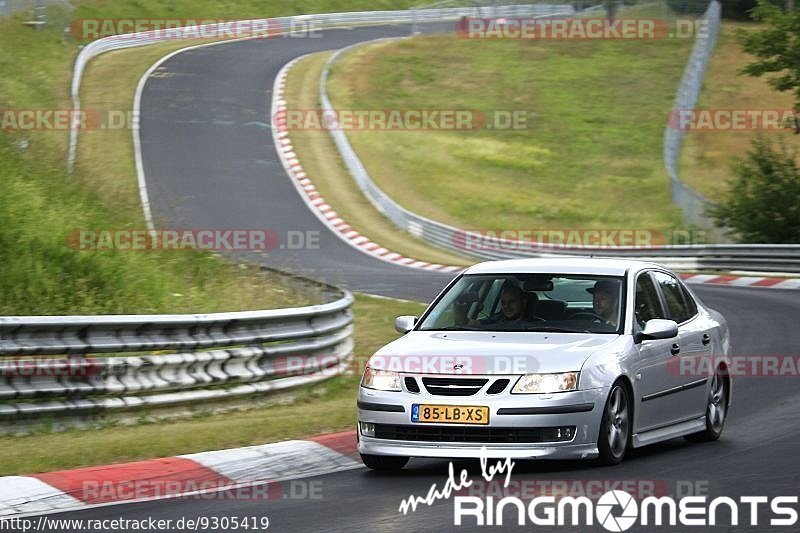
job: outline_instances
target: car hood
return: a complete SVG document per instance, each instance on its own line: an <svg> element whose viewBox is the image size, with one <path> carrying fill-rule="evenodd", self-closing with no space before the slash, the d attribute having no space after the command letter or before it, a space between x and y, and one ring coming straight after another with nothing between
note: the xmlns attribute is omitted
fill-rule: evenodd
<svg viewBox="0 0 800 533"><path fill-rule="evenodd" d="M382 348L370 360L370 367L412 373L439 374L512 374L540 372L544 373L574 371L580 370L586 360L599 350L620 351L622 342L620 335L600 334L535 332L475 332L412 331Z"/></svg>

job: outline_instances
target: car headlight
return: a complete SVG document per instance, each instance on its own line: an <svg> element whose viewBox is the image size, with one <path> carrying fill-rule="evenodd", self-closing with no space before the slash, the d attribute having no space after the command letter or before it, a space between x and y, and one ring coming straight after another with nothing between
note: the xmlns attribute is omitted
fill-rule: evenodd
<svg viewBox="0 0 800 533"><path fill-rule="evenodd" d="M374 369L367 366L362 379L361 386L368 388L385 391L401 391L400 380L400 375L398 372Z"/></svg>
<svg viewBox="0 0 800 533"><path fill-rule="evenodd" d="M568 373L546 374L527 374L520 377L512 390L512 393L553 393L577 390L579 372L566 372Z"/></svg>

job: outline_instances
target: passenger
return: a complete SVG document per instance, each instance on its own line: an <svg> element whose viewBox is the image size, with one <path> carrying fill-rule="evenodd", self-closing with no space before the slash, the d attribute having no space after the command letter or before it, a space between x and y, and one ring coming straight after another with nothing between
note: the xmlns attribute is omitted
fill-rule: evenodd
<svg viewBox="0 0 800 533"><path fill-rule="evenodd" d="M619 327L617 323L619 314L619 282L612 280L601 280L596 282L592 288L586 289L593 297L593 312L604 321L604 323L615 328Z"/></svg>

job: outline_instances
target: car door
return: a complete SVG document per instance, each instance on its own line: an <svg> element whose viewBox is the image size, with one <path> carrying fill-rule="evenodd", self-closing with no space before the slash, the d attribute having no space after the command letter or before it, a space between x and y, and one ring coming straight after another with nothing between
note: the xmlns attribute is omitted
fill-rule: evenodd
<svg viewBox="0 0 800 533"><path fill-rule="evenodd" d="M680 281L672 274L656 270L653 274L662 297L667 317L679 324L678 350L667 366L668 374L678 377L680 389L671 394L673 400L672 407L681 420L702 416L706 407L706 387L708 376L698 374L694 369L708 368L700 363L711 354L710 338L706 331L706 325L700 318L696 305L688 291L684 290Z"/></svg>
<svg viewBox="0 0 800 533"><path fill-rule="evenodd" d="M679 377L672 374L667 370L672 358L673 345L677 342L678 338L642 340L637 346L638 350L634 372L634 393L636 398L635 417L635 429L637 433L670 424L678 419L672 408L672 399L667 391L680 386L681 382ZM662 298L650 271L643 271L636 277L634 301L634 328L643 329L646 322L652 319L663 319L667 317Z"/></svg>

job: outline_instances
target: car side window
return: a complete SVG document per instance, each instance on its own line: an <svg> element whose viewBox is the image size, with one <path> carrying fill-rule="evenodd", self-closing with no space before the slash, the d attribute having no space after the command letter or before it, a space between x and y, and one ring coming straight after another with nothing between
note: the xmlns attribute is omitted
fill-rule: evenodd
<svg viewBox="0 0 800 533"><path fill-rule="evenodd" d="M692 317L697 314L697 305L693 297L688 291L685 286L681 285L681 289L686 303L689 311L689 316Z"/></svg>
<svg viewBox="0 0 800 533"><path fill-rule="evenodd" d="M635 300L634 305L635 313L635 317L640 327L643 327L648 320L665 317L656 288L649 274L645 272L637 277Z"/></svg>
<svg viewBox="0 0 800 533"><path fill-rule="evenodd" d="M668 312L669 318L680 324L686 321L694 315L684 299L684 291L677 279L670 275L662 272L655 272L654 276L661 290Z"/></svg>

